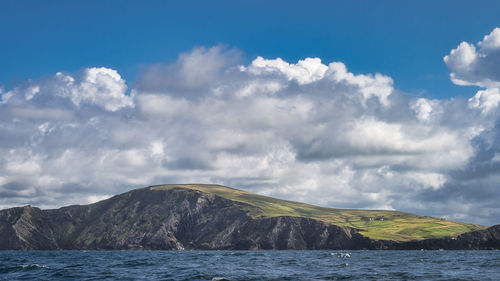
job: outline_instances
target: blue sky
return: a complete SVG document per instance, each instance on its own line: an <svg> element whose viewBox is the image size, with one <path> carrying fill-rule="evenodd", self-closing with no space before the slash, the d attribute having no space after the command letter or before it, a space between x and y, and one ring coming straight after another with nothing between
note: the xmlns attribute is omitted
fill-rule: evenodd
<svg viewBox="0 0 500 281"><path fill-rule="evenodd" d="M47 208L93 202L134 188L167 183L216 183L280 198L339 208L392 209L488 225L500 223L500 51L500 1L111 1L20 1L1 2L0 14L0 209L27 204Z"/></svg>
<svg viewBox="0 0 500 281"><path fill-rule="evenodd" d="M459 87L450 82L447 69L441 58L462 41L477 42L498 24L500 5L498 1L290 1L149 1L143 2L129 1L26 1L3 1L0 11L0 86L11 88L28 79L35 79L61 71L72 71L91 66L106 66L116 69L129 82L133 82L140 68L151 63L174 61L179 53L189 50L196 46L211 46L222 43L240 49L248 62L259 55L268 58L280 57L291 63L305 57L319 57L325 62L342 61L355 73L382 73L393 77L396 88L411 94L442 98L459 95L470 96L476 88Z"/></svg>

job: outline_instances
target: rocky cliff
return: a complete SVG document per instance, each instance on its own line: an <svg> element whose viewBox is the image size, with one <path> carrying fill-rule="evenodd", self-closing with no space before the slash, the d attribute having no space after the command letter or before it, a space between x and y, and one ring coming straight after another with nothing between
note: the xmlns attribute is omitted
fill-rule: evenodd
<svg viewBox="0 0 500 281"><path fill-rule="evenodd" d="M80 249L157 249L167 250L192 249L359 249L500 249L500 226L495 226L484 230L469 232L454 238L445 238L403 242L371 239L362 235L357 229L345 226L339 226L314 219L294 216L256 217L249 215L255 207L241 202L233 201L211 193L181 188L174 188L163 190L145 188L131 191L94 204L65 207L53 210L43 210L29 206L13 208L0 211L0 249L29 250Z"/></svg>

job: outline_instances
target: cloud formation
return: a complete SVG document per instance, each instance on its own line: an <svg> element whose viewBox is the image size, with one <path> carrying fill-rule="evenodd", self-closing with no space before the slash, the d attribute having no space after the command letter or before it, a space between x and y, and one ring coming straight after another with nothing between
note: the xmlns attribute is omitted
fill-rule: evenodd
<svg viewBox="0 0 500 281"><path fill-rule="evenodd" d="M458 85L474 85L486 88L500 87L500 70L498 66L500 63L500 28L496 27L490 34L484 36L483 40L477 43L477 47L473 44L464 41L456 48L451 50L450 54L444 57L444 61L450 70L450 77L453 82Z"/></svg>
<svg viewBox="0 0 500 281"><path fill-rule="evenodd" d="M115 70L103 67L84 69L78 74L57 74L46 79L27 82L13 89L0 92L0 207L30 204L47 207L89 202L136 187L164 183L218 183L282 198L341 208L373 208L396 209L484 224L496 224L500 209L496 205L500 161L499 122L497 76L477 59L486 54L492 58L498 48L496 30L480 43L478 52L469 43L463 43L444 58L455 79L485 87L469 100L457 97L443 100L410 97L394 88L392 78L382 74L354 74L341 62L324 63L318 58L306 58L295 63L258 57L247 65L242 65L239 51L221 46L198 48L180 55L177 61L171 65L157 64L144 70L134 85L128 86Z"/></svg>

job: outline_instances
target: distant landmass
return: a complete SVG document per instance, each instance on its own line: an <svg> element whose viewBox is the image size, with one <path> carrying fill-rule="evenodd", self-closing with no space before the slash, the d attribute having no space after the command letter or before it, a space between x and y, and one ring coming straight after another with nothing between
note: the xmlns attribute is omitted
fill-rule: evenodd
<svg viewBox="0 0 500 281"><path fill-rule="evenodd" d="M93 204L68 206L57 209L45 210L29 206L11 208L0 211L0 250L118 250L127 249L178 250L200 249L251 250L268 249L281 250L357 249L500 249L500 225L489 227L446 220L396 211L343 209L327 208L267 197L220 185L181 184L152 186L130 191Z"/></svg>

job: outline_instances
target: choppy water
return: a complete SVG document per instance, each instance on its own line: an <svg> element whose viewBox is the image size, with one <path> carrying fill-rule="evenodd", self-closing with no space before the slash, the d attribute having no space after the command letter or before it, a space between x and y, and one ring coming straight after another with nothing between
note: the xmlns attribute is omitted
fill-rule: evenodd
<svg viewBox="0 0 500 281"><path fill-rule="evenodd" d="M0 280L500 280L500 251L87 251L0 251Z"/></svg>

